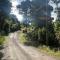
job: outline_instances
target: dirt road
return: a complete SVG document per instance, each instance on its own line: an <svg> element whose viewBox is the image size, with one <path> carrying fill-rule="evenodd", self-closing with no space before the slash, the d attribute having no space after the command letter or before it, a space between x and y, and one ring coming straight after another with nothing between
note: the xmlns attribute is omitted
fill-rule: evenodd
<svg viewBox="0 0 60 60"><path fill-rule="evenodd" d="M25 46L21 44L20 43L18 39L18 34L16 33L11 33L9 36L9 38L6 44L6 47L4 51L4 58L3 56L2 60L56 60L54 58L46 55L37 51L38 50L34 50L36 49L30 46Z"/></svg>

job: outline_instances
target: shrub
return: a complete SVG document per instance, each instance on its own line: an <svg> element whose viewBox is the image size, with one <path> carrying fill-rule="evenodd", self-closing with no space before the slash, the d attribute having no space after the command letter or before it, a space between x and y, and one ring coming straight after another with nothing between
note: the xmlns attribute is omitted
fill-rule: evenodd
<svg viewBox="0 0 60 60"><path fill-rule="evenodd" d="M27 34L28 38L31 42L33 45L39 46L41 44L45 44L46 38L46 29L44 28L36 28L31 32L30 32Z"/></svg>

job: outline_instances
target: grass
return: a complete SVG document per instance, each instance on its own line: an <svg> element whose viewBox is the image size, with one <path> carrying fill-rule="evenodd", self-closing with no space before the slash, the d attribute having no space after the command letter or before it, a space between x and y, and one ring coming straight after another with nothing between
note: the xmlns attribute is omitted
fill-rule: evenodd
<svg viewBox="0 0 60 60"><path fill-rule="evenodd" d="M2 45L4 43L5 39L5 37L4 36L0 36L0 45Z"/></svg>
<svg viewBox="0 0 60 60"><path fill-rule="evenodd" d="M38 50L42 52L51 56L60 57L60 51L56 51L55 53L55 51L50 49L50 48L46 46L41 46L43 47L38 47Z"/></svg>
<svg viewBox="0 0 60 60"><path fill-rule="evenodd" d="M27 42L27 38L25 33L20 32L19 35L19 37L20 43L25 44L23 43Z"/></svg>
<svg viewBox="0 0 60 60"><path fill-rule="evenodd" d="M50 49L49 47L44 45L45 46L40 46L36 48L41 52L46 54L50 56L54 56L59 58L60 56L60 51L56 51L55 53L54 49ZM19 35L19 37L20 43L25 44L23 43L27 42L27 38L25 33L20 32Z"/></svg>

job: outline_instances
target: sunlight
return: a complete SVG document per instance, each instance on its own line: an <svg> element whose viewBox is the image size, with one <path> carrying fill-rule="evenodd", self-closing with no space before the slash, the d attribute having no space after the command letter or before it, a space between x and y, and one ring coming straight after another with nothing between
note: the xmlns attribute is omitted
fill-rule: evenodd
<svg viewBox="0 0 60 60"><path fill-rule="evenodd" d="M12 6L14 6L18 5L18 2L14 1L16 2L12 2Z"/></svg>
<svg viewBox="0 0 60 60"><path fill-rule="evenodd" d="M53 11L51 13L51 17L55 18L54 19L53 22L55 22L57 17L57 14L55 12L56 7L57 7L55 3L51 0L49 1L49 5L53 7Z"/></svg>
<svg viewBox="0 0 60 60"><path fill-rule="evenodd" d="M23 15L19 14L19 10L17 9L17 5L19 5L19 2L16 0L11 0L12 5L11 10L11 14L13 14L17 17L18 21L22 22L23 18Z"/></svg>
<svg viewBox="0 0 60 60"><path fill-rule="evenodd" d="M23 15L16 14L16 16L18 19L18 21L22 22L23 20Z"/></svg>

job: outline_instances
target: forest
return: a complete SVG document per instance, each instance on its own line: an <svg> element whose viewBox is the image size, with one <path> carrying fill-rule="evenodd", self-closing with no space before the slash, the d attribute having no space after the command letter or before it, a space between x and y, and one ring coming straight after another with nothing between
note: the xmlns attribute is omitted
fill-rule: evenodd
<svg viewBox="0 0 60 60"><path fill-rule="evenodd" d="M20 3L22 4L17 7L20 9L21 12L21 9L23 14L24 12L24 16L27 16L25 17L27 21L24 25L24 22L23 24L26 28L25 29L26 31L25 32L27 32L27 34L28 40L27 38L28 43L26 44L30 44L30 43L35 46L37 47L41 45L51 46L50 47L50 48L54 48L56 50L60 50L60 7L58 7L58 5L60 2L59 0L57 1L58 0L53 0L53 4L54 2L56 4L56 8L55 13L57 14L57 18L56 18L55 22L53 22L54 18L55 17L51 17L51 12L53 11L53 7L47 3L49 3L49 0L41 0L39 1L35 0L31 0L33 1L25 0L27 1L23 1ZM28 24L31 22L31 25ZM30 32L29 30L30 28ZM23 31L24 32L24 29Z"/></svg>
<svg viewBox="0 0 60 60"><path fill-rule="evenodd" d="M23 15L23 20L24 20L22 24L20 21L19 22L15 15L11 14L10 15L11 10L11 6L12 6L10 1L8 0L0 0L0 45L2 45L5 40L4 36L8 36L10 33L18 31L21 31L25 34L27 35L24 37L27 37L26 42L24 42L24 44L31 45L35 46L36 47L45 45L50 47L48 48L54 49L54 51L58 51L59 50L60 52L60 6L57 5L60 3L60 0L51 0L56 6L55 12L57 15L57 17L55 21L53 23L54 17L51 17L51 12L53 11L53 7L50 5L49 4L49 0L25 0L24 2L24 0L19 4L21 5L16 6L18 10L19 8L19 13Z"/></svg>

